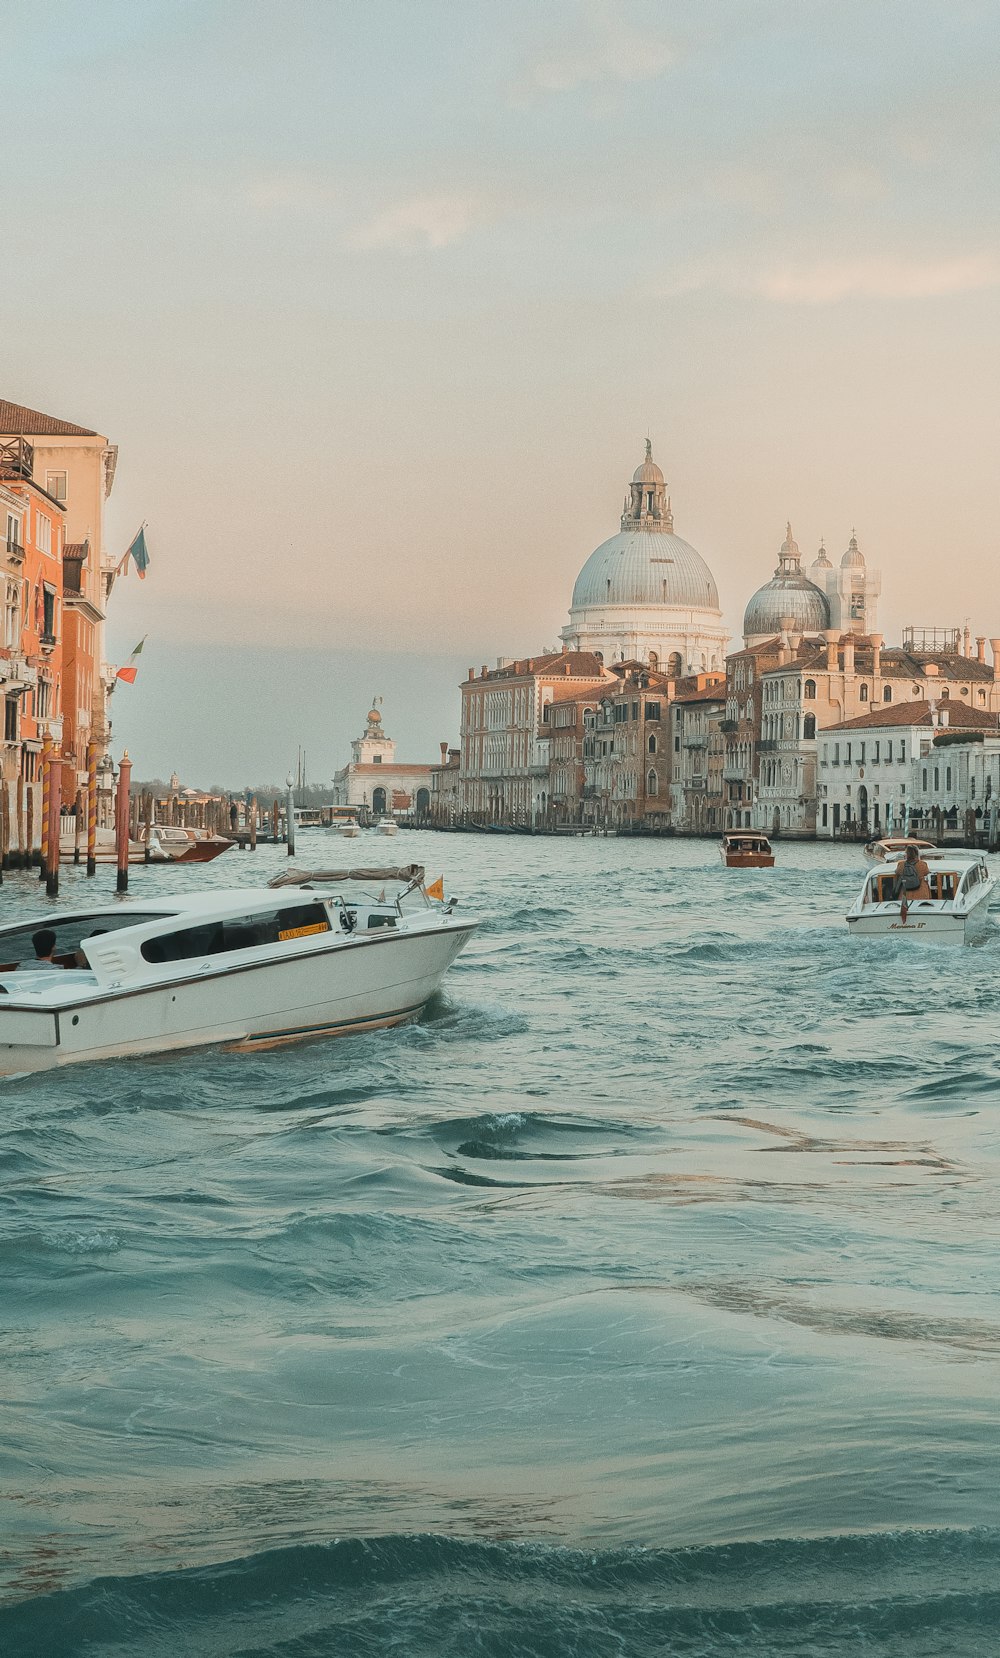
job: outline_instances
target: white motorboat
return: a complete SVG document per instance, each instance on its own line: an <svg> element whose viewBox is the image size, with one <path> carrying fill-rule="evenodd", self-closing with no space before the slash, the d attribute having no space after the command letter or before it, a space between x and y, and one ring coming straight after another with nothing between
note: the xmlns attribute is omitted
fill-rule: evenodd
<svg viewBox="0 0 1000 1658"><path fill-rule="evenodd" d="M330 826L336 833L345 838L353 838L359 835L360 831L358 823L354 820L343 820L334 823Z"/></svg>
<svg viewBox="0 0 1000 1658"><path fill-rule="evenodd" d="M478 924L425 893L423 870L413 864L404 868L286 872L265 888L200 893L65 912L0 927L0 1076L39 1071L78 1062L221 1044L253 1049L316 1035L346 1035L404 1023L417 1017ZM54 965L38 966L33 939L42 928L55 933ZM396 883L397 895L386 900L385 888Z"/></svg>
<svg viewBox="0 0 1000 1658"><path fill-rule="evenodd" d="M396 822L389 818L383 818L378 820L375 826L379 834L387 836L393 836L397 834L398 830L398 826Z"/></svg>
<svg viewBox="0 0 1000 1658"><path fill-rule="evenodd" d="M920 888L904 900L896 894L896 870L882 862L868 872L859 895L846 915L847 926L854 935L909 938L934 943L963 943L984 931L988 923L989 903L997 883L981 853L972 849L924 848L919 855L928 872Z"/></svg>
<svg viewBox="0 0 1000 1658"><path fill-rule="evenodd" d="M901 836L877 838L869 841L865 844L864 853L867 859L874 863L879 864L889 861L896 861L904 857L908 848L913 845L921 856L936 849L936 843L925 839Z"/></svg>

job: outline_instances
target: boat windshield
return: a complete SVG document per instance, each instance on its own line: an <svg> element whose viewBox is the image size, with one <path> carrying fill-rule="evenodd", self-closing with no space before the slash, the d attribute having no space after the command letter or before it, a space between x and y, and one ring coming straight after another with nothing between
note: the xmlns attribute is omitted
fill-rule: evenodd
<svg viewBox="0 0 1000 1658"><path fill-rule="evenodd" d="M954 899L962 883L963 871L934 869L928 873L927 882L931 901L950 901ZM866 902L872 903L891 902L901 897L896 890L896 875L894 871L876 872L869 878ZM967 877L965 891L973 883L967 878L973 875L976 882L980 878L977 870L965 872Z"/></svg>
<svg viewBox="0 0 1000 1658"><path fill-rule="evenodd" d="M18 966L30 967L37 958L33 943L33 936L41 930L50 929L56 938L53 958L58 965L66 967L77 966L76 953L83 941L102 934L140 926L167 918L171 912L123 910L40 919L36 919L30 926L16 926L0 930L0 971L14 971Z"/></svg>

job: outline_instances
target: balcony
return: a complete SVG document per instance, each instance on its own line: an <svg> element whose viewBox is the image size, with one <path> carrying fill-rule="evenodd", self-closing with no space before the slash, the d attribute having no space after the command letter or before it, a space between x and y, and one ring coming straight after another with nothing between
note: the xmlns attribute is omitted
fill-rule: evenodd
<svg viewBox="0 0 1000 1658"><path fill-rule="evenodd" d="M779 743L777 739L763 739L758 741L757 746L759 752L767 753L778 751Z"/></svg>
<svg viewBox="0 0 1000 1658"><path fill-rule="evenodd" d="M45 632L40 635L40 647L44 650L51 650L57 645L58 641L57 636L50 632Z"/></svg>
<svg viewBox="0 0 1000 1658"><path fill-rule="evenodd" d="M682 738L682 744L684 748L691 750L702 750L707 748L707 736L703 735L691 735Z"/></svg>
<svg viewBox="0 0 1000 1658"><path fill-rule="evenodd" d="M739 722L735 719L725 718L720 723L719 730L725 734L731 734L737 730Z"/></svg>
<svg viewBox="0 0 1000 1658"><path fill-rule="evenodd" d="M722 780L727 783L742 783L748 781L748 767L740 765L725 765L722 770Z"/></svg>
<svg viewBox="0 0 1000 1658"><path fill-rule="evenodd" d="M8 564L17 565L23 564L25 556L25 550L23 546L15 540L7 540L5 544L5 554Z"/></svg>
<svg viewBox="0 0 1000 1658"><path fill-rule="evenodd" d="M33 474L34 460L34 448L24 437L19 436L0 442L0 478L13 479L31 479Z"/></svg>

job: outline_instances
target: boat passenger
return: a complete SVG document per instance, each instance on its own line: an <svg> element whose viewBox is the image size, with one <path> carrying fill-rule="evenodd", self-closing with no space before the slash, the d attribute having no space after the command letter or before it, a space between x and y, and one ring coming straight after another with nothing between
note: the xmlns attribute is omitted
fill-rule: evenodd
<svg viewBox="0 0 1000 1658"><path fill-rule="evenodd" d="M56 944L56 934L51 928L44 928L37 931L32 938L32 944L35 951L35 961L30 964L32 970L58 968L60 964L53 960Z"/></svg>
<svg viewBox="0 0 1000 1658"><path fill-rule="evenodd" d="M931 894L928 882L929 870L926 861L919 857L918 847L912 845L906 848L905 856L897 863L895 872L894 895L900 899L900 918L905 922L909 904L917 899L929 899Z"/></svg>

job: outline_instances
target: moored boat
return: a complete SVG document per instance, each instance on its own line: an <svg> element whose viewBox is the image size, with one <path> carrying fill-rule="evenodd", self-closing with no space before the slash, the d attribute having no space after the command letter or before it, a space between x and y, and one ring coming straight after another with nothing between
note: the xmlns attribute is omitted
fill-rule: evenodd
<svg viewBox="0 0 1000 1658"><path fill-rule="evenodd" d="M266 888L211 892L63 912L0 928L0 1075L34 1072L78 1062L221 1044L257 1048L316 1035L344 1035L397 1025L416 1018L477 926L474 918L456 915L452 904L427 897L421 867L285 873ZM56 935L52 963L38 963L33 939L45 928ZM394 883L401 889L388 900L384 888Z"/></svg>
<svg viewBox="0 0 1000 1658"><path fill-rule="evenodd" d="M720 848L723 863L729 868L770 868L774 866L775 857L767 837L758 831L733 831L724 832Z"/></svg>
<svg viewBox="0 0 1000 1658"><path fill-rule="evenodd" d="M982 933L987 927L990 900L997 883L981 853L972 849L926 848L920 851L921 885L912 891L898 891L896 866L887 868L884 862L868 871L861 889L845 918L850 932L860 936L904 938L933 943L964 943Z"/></svg>

